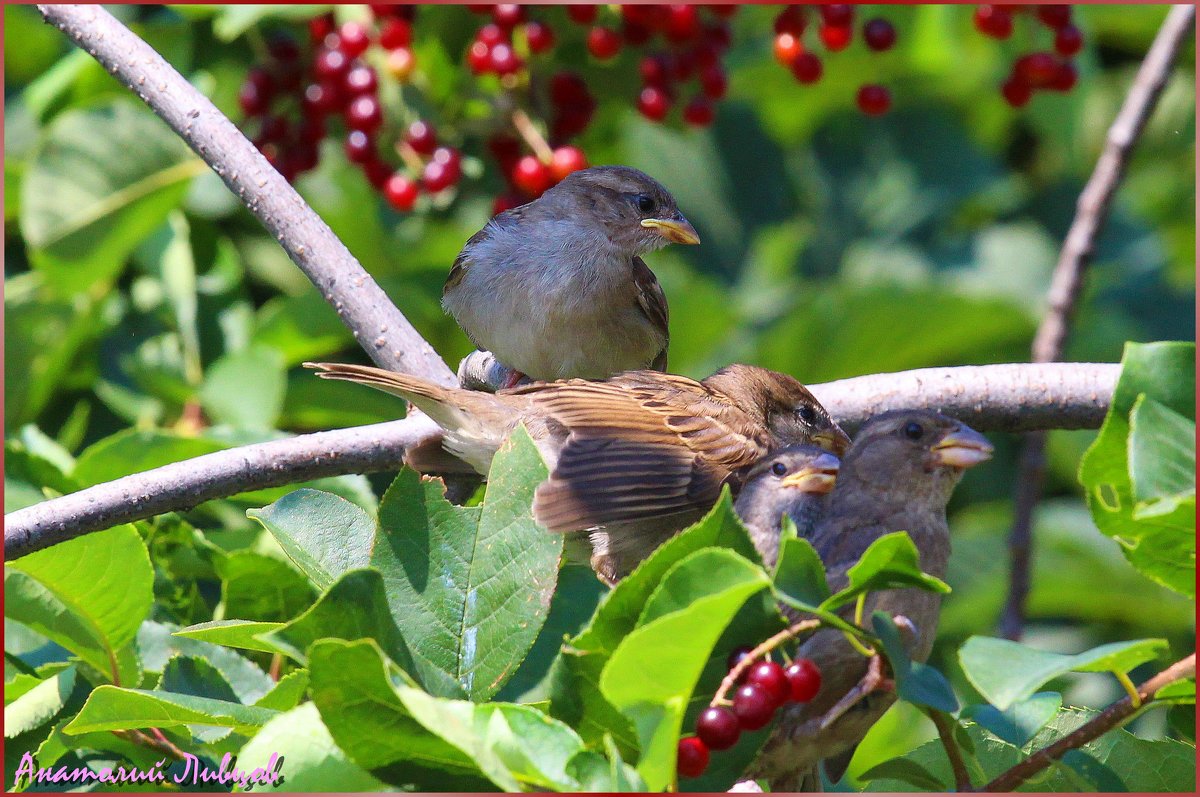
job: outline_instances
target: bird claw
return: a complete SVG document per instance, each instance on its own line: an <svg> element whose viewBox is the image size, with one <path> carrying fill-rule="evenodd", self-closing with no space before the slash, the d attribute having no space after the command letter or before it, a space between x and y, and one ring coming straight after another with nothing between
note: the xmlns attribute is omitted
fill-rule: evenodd
<svg viewBox="0 0 1200 797"><path fill-rule="evenodd" d="M491 352L477 349L461 361L458 370L458 376L461 387L465 389L493 393L500 389L512 386L524 376L509 368L498 361Z"/></svg>
<svg viewBox="0 0 1200 797"><path fill-rule="evenodd" d="M882 657L876 654L869 659L867 672L860 681L843 696L821 719L819 726L821 730L826 730L855 705L871 693L878 690L893 689L895 684L890 679L883 676ZM890 688L884 685L891 684Z"/></svg>

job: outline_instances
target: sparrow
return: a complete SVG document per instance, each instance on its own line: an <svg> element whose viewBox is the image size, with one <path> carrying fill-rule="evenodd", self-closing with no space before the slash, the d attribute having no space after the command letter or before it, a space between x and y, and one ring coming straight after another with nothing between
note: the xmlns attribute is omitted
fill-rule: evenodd
<svg viewBox="0 0 1200 797"><path fill-rule="evenodd" d="M907 531L915 543L923 572L944 578L950 551L950 537L945 511L947 502L966 469L989 459L994 447L981 435L961 422L928 410L898 410L875 416L862 427L842 461L837 480L823 514L813 528L811 540L826 567L829 587L836 591L848 585L847 572L873 542L891 531ZM851 751L894 700L894 691L875 691L883 682L880 659L870 659L854 649L840 631L822 629L802 643L796 656L813 660L823 674L820 690L811 702L786 707L753 767L754 777L768 778L774 790L798 790L812 775L813 767L823 759L839 758L844 769ZM924 662L933 647L940 607L940 595L911 588L877 591L867 597L863 618L881 610L896 619L911 658ZM853 608L847 607L842 613L850 620Z"/></svg>
<svg viewBox="0 0 1200 797"><path fill-rule="evenodd" d="M633 368L665 371L669 336L667 300L657 278L640 257L670 243L699 244L699 237L665 187L641 171L622 166L601 166L574 172L534 201L499 214L469 240L454 262L444 286L442 305L479 349L489 350L512 371L504 387L511 387L524 377L547 381L571 378L602 379Z"/></svg>
<svg viewBox="0 0 1200 797"><path fill-rule="evenodd" d="M749 531L752 540L768 569L773 569L778 559L782 520L785 515L791 518L801 538L809 538L816 523L822 515L838 474L840 462L836 456L816 446L801 445L784 448L767 455L754 465L748 473L735 502L735 510Z"/></svg>
<svg viewBox="0 0 1200 797"><path fill-rule="evenodd" d="M414 377L363 365L305 363L323 378L363 383L409 400L443 429L443 448L485 475L500 444L520 424L524 424L547 465L549 476L535 491L533 510L536 521L553 533L587 533L593 545L592 566L604 580L621 578L663 541L711 508L726 483L736 488L755 463L773 449L793 444L814 444L834 452L844 452L850 440L810 392L791 376L748 365L729 365L702 381L648 370L628 371L604 381L577 379L532 384L491 393L445 387Z"/></svg>

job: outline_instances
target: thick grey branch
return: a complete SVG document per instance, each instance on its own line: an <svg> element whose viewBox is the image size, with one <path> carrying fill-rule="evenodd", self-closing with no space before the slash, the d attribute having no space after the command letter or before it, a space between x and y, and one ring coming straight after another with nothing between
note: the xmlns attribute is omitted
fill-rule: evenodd
<svg viewBox="0 0 1200 797"><path fill-rule="evenodd" d="M5 557L6 561L90 532L252 490L333 475L398 469L405 448L434 439L438 428L423 415L401 421L312 434L213 453L101 484L11 513L5 517ZM1103 418L1120 368L1114 364L1020 364L927 369L867 376L811 386L817 396L838 420L852 430L872 415L890 409L909 407L935 408L959 418L982 431L1014 431L1051 428L1096 428Z"/></svg>
<svg viewBox="0 0 1200 797"><path fill-rule="evenodd" d="M458 384L453 373L316 213L218 109L146 43L98 5L53 5L38 5L43 16L99 62L161 117L221 178L282 245L287 253L330 303L364 349L380 367L417 375L448 385Z"/></svg>

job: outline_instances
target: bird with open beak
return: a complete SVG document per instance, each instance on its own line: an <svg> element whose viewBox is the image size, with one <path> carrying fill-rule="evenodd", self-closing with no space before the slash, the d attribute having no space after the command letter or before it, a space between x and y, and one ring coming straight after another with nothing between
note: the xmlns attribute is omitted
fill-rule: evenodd
<svg viewBox="0 0 1200 797"><path fill-rule="evenodd" d="M513 372L503 387L512 387L524 376L545 381L573 378L602 379L622 371L648 368L665 371L669 338L667 302L659 282L640 256L672 243L699 244L699 237L665 187L639 170L622 166L601 166L573 173L532 202L499 214L469 240L454 263L443 289L443 305L478 348L487 350Z"/></svg>

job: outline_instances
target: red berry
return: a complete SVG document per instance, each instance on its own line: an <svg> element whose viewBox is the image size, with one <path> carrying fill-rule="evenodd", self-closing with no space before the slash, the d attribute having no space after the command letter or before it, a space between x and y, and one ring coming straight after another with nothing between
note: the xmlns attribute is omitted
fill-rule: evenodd
<svg viewBox="0 0 1200 797"><path fill-rule="evenodd" d="M710 46L720 51L728 49L732 42L732 34L729 25L723 21L706 27L704 33L704 42Z"/></svg>
<svg viewBox="0 0 1200 797"><path fill-rule="evenodd" d="M315 168L319 160L319 151L317 145L312 142L298 142L292 149L290 153L291 165L297 174L305 172Z"/></svg>
<svg viewBox="0 0 1200 797"><path fill-rule="evenodd" d="M594 104L585 106L573 106L562 109L554 119L550 127L552 141L563 141L581 133L586 129L591 120L594 110Z"/></svg>
<svg viewBox="0 0 1200 797"><path fill-rule="evenodd" d="M893 25L887 19L875 18L864 24L863 31L863 37L868 47L875 51L886 51L894 45L896 40L896 31Z"/></svg>
<svg viewBox="0 0 1200 797"><path fill-rule="evenodd" d="M756 730L765 726L771 719L778 704L773 699L763 687L747 683L738 688L733 698L733 712L737 717L741 728L745 730Z"/></svg>
<svg viewBox="0 0 1200 797"><path fill-rule="evenodd" d="M578 5L572 4L567 6L567 13L570 19L575 22L582 25L589 25L595 21L598 9L596 5Z"/></svg>
<svg viewBox="0 0 1200 797"><path fill-rule="evenodd" d="M710 750L724 750L732 747L737 743L741 730L736 715L728 708L724 707L710 706L701 713L697 720L696 731L698 737Z"/></svg>
<svg viewBox="0 0 1200 797"><path fill-rule="evenodd" d="M826 25L836 27L848 27L852 24L854 13L854 7L850 4L830 4L818 6L823 21Z"/></svg>
<svg viewBox="0 0 1200 797"><path fill-rule="evenodd" d="M704 68L700 75L700 82L704 95L714 100L720 100L725 96L728 86L728 81L722 68L718 64Z"/></svg>
<svg viewBox="0 0 1200 797"><path fill-rule="evenodd" d="M497 135L488 139L487 144L488 149L506 175L510 174L514 165L520 156L521 144L516 138L508 135Z"/></svg>
<svg viewBox="0 0 1200 797"><path fill-rule="evenodd" d="M1075 25L1068 24L1055 31L1055 49L1058 54L1069 57L1077 54L1083 47L1083 34Z"/></svg>
<svg viewBox="0 0 1200 797"><path fill-rule="evenodd" d="M681 4L667 5L664 30L666 38L670 41L680 43L689 41L696 37L700 31L698 16L696 6Z"/></svg>
<svg viewBox="0 0 1200 797"><path fill-rule="evenodd" d="M1050 89L1061 92L1069 92L1076 85L1078 78L1078 73L1074 65L1070 62L1064 61L1059 64L1055 77L1048 85Z"/></svg>
<svg viewBox="0 0 1200 797"><path fill-rule="evenodd" d="M560 146L554 150L550 168L554 182L560 181L573 172L587 168L588 164L585 153L576 146Z"/></svg>
<svg viewBox="0 0 1200 797"><path fill-rule="evenodd" d="M777 35L785 33L800 37L806 28L807 21L803 7L793 5L786 8L778 14L774 21L774 31Z"/></svg>
<svg viewBox="0 0 1200 797"><path fill-rule="evenodd" d="M383 192L387 184L393 173L390 167L376 156L366 163L361 166L366 177L370 184L379 191Z"/></svg>
<svg viewBox="0 0 1200 797"><path fill-rule="evenodd" d="M478 40L473 42L468 50L467 57L468 67L472 73L478 75L491 71L491 47L486 43Z"/></svg>
<svg viewBox="0 0 1200 797"><path fill-rule="evenodd" d="M886 87L875 84L861 86L858 92L856 100L861 111L865 114L873 116L881 115L887 112L891 105L891 96L889 91Z"/></svg>
<svg viewBox="0 0 1200 797"><path fill-rule="evenodd" d="M696 127L705 127L711 124L714 118L715 112L711 101L704 96L697 96L692 99L683 110L683 118L686 123Z"/></svg>
<svg viewBox="0 0 1200 797"><path fill-rule="evenodd" d="M379 38L380 45L386 49L393 49L410 46L412 37L411 25L406 20L398 18L389 18L383 25L380 31Z"/></svg>
<svg viewBox="0 0 1200 797"><path fill-rule="evenodd" d="M820 59L814 54L805 52L799 55L792 64L792 71L797 80L803 84L811 84L819 81L823 73L823 65Z"/></svg>
<svg viewBox="0 0 1200 797"><path fill-rule="evenodd" d="M727 660L727 670L731 670L751 653L753 649L749 646L739 646L731 652Z"/></svg>
<svg viewBox="0 0 1200 797"><path fill-rule="evenodd" d="M416 60L412 50L406 47L398 47L388 52L385 63L386 70L398 81L406 81L415 67Z"/></svg>
<svg viewBox="0 0 1200 797"><path fill-rule="evenodd" d="M737 11L739 6L724 4L708 4L706 7L715 15L722 18L731 18Z"/></svg>
<svg viewBox="0 0 1200 797"><path fill-rule="evenodd" d="M350 58L355 58L363 54L367 49L370 43L370 38L367 28L359 22L348 21L341 26L338 33L339 39L338 49Z"/></svg>
<svg viewBox="0 0 1200 797"><path fill-rule="evenodd" d="M523 26L530 53L542 53L552 48L555 43L555 37L552 29L544 23L537 21L532 21Z"/></svg>
<svg viewBox="0 0 1200 797"><path fill-rule="evenodd" d="M347 158L351 163L364 164L371 160L375 155L374 143L366 133L360 130L351 130L347 136L344 147Z"/></svg>
<svg viewBox="0 0 1200 797"><path fill-rule="evenodd" d="M571 106L587 101L590 97L586 84L580 75L570 72L558 72L552 76L550 84L550 96L553 103L559 107Z"/></svg>
<svg viewBox="0 0 1200 797"><path fill-rule="evenodd" d="M639 71L644 84L661 86L668 83L670 67L664 55L660 54L644 56L639 63Z"/></svg>
<svg viewBox="0 0 1200 797"><path fill-rule="evenodd" d="M256 140L262 143L282 143L289 137L290 127L288 120L281 116L275 115L265 117L261 122L259 135Z"/></svg>
<svg viewBox="0 0 1200 797"><path fill-rule="evenodd" d="M654 33L649 27L633 21L626 19L622 21L621 34L622 38L628 43L637 46L645 44L653 37Z"/></svg>
<svg viewBox="0 0 1200 797"><path fill-rule="evenodd" d="M619 52L621 44L621 37L612 29L600 26L590 28L587 38L587 47L590 53L599 60L606 60L613 57Z"/></svg>
<svg viewBox="0 0 1200 797"><path fill-rule="evenodd" d="M1012 76L1002 85L1001 90L1003 96L1007 103L1014 107L1022 107L1028 103L1032 95L1032 88L1026 83L1014 76Z"/></svg>
<svg viewBox="0 0 1200 797"><path fill-rule="evenodd" d="M493 205L493 215L498 215L501 213L519 206L525 204L526 200L522 197L511 193L506 193L497 197Z"/></svg>
<svg viewBox="0 0 1200 797"><path fill-rule="evenodd" d="M706 770L709 760L709 750L699 738L694 736L680 739L677 749L677 772L682 777L692 778L699 777Z"/></svg>
<svg viewBox="0 0 1200 797"><path fill-rule="evenodd" d="M1013 28L1012 16L1009 10L1001 6L985 4L978 6L974 14L974 25L981 33L997 39L1006 39L1012 34Z"/></svg>
<svg viewBox="0 0 1200 797"><path fill-rule="evenodd" d="M496 24L503 28L510 29L524 20L525 16L524 9L521 5L515 4L498 4L493 8L492 17Z"/></svg>
<svg viewBox="0 0 1200 797"><path fill-rule="evenodd" d="M640 92L637 103L638 110L646 117L655 121L661 121L666 115L670 106L670 98L664 90L655 86L646 86Z"/></svg>
<svg viewBox="0 0 1200 797"><path fill-rule="evenodd" d="M261 115L269 109L271 101L271 93L263 91L255 82L247 80L239 90L238 99L239 106L244 114L249 117Z"/></svg>
<svg viewBox="0 0 1200 797"><path fill-rule="evenodd" d="M784 670L786 676L790 686L790 699L795 702L807 702L813 699L820 689L821 677L819 668L809 659L797 659Z"/></svg>
<svg viewBox="0 0 1200 797"><path fill-rule="evenodd" d="M316 83L306 86L302 100L302 110L305 115L311 117L320 117L336 111L342 105L342 98L340 90L332 85L321 83Z"/></svg>
<svg viewBox="0 0 1200 797"><path fill-rule="evenodd" d="M368 93L373 94L378 90L378 80L375 70L367 65L359 65L354 67L347 72L342 84L347 95L353 97Z"/></svg>
<svg viewBox="0 0 1200 797"><path fill-rule="evenodd" d="M377 98L372 95L363 95L352 100L345 112L345 119L347 127L352 130L360 130L370 134L376 132L383 124L383 111Z"/></svg>
<svg viewBox="0 0 1200 797"><path fill-rule="evenodd" d="M294 38L286 34L274 34L267 43L268 54L277 61L288 63L297 61L300 56L300 49Z"/></svg>
<svg viewBox="0 0 1200 797"><path fill-rule="evenodd" d="M333 33L335 23L332 14L326 14L312 18L308 24L310 37L310 41L315 44L319 44L323 42L327 36Z"/></svg>
<svg viewBox="0 0 1200 797"><path fill-rule="evenodd" d="M399 211L406 212L412 210L419 195L419 188L416 182L410 179L401 172L396 172L385 182L383 190L384 196L391 206Z"/></svg>
<svg viewBox="0 0 1200 797"><path fill-rule="evenodd" d="M1048 5L1038 5L1036 13L1040 21L1049 27L1056 30L1061 28L1071 22L1071 9L1069 5L1065 5L1047 4Z"/></svg>
<svg viewBox="0 0 1200 797"><path fill-rule="evenodd" d="M777 706L785 702L789 696L790 688L782 666L773 661L765 660L757 663L751 667L746 676L746 683L756 685L763 689Z"/></svg>
<svg viewBox="0 0 1200 797"><path fill-rule="evenodd" d="M425 164L422 175L422 182L426 190L435 193L446 189L454 185L459 179L458 169L454 165L434 160L430 160Z"/></svg>
<svg viewBox="0 0 1200 797"><path fill-rule="evenodd" d="M504 75L515 73L524 65L521 60L516 54L511 45L502 42L493 46L490 51L491 69L499 74Z"/></svg>
<svg viewBox="0 0 1200 797"><path fill-rule="evenodd" d="M431 155L437 146L436 132L433 127L423 120L418 120L410 124L404 135L405 142L415 151L423 155Z"/></svg>
<svg viewBox="0 0 1200 797"><path fill-rule="evenodd" d="M775 37L774 48L774 54L777 61L784 66L791 67L797 59L805 52L803 44L799 37L790 33L781 33Z"/></svg>
<svg viewBox="0 0 1200 797"><path fill-rule="evenodd" d="M317 144L326 136L326 128L322 117L318 116L306 117L301 119L297 127L297 140L303 144Z"/></svg>
<svg viewBox="0 0 1200 797"><path fill-rule="evenodd" d="M479 29L476 35L476 40L484 42L490 46L502 43L506 43L510 42L509 33L496 24L487 24Z"/></svg>
<svg viewBox="0 0 1200 797"><path fill-rule="evenodd" d="M828 50L836 52L845 49L850 43L853 37L853 28L846 26L833 26L822 24L819 29L819 37Z"/></svg>
<svg viewBox="0 0 1200 797"><path fill-rule="evenodd" d="M350 60L342 51L335 49L324 49L318 53L313 66L313 71L316 77L323 81L340 81L350 67Z"/></svg>
<svg viewBox="0 0 1200 797"><path fill-rule="evenodd" d="M670 61L672 79L678 81L685 81L690 79L694 73L697 65L697 60L693 53L689 51L682 51L676 53Z"/></svg>
<svg viewBox="0 0 1200 797"><path fill-rule="evenodd" d="M521 190L531 196L539 196L552 185L553 180L550 168L533 155L526 155L519 159L512 170L512 182Z"/></svg>
<svg viewBox="0 0 1200 797"><path fill-rule="evenodd" d="M1048 52L1036 52L1024 55L1014 63L1013 72L1020 80L1033 88L1047 87L1054 79L1058 70L1058 62L1053 55Z"/></svg>

